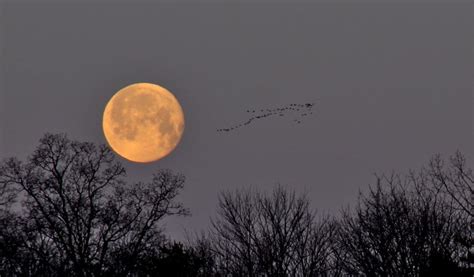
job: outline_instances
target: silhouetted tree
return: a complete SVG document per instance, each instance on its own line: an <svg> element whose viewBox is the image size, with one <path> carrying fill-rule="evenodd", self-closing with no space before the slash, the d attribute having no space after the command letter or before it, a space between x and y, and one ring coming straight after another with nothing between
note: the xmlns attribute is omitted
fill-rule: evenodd
<svg viewBox="0 0 474 277"><path fill-rule="evenodd" d="M217 219L213 221L211 238L212 248L216 256L217 271L224 276L324 276L330 272L330 252L334 229L330 221L326 218L319 221L315 220L315 213L310 209L308 200L303 196L298 196L293 192L289 192L279 185L270 196L249 190L232 193L222 193L219 202Z"/></svg>
<svg viewBox="0 0 474 277"><path fill-rule="evenodd" d="M157 247L152 247L143 252L143 254L140 258L135 273L139 276L156 276L179 277L211 277L207 274L206 267L206 257L201 256L193 247L183 245L182 243L176 242L167 242Z"/></svg>
<svg viewBox="0 0 474 277"><path fill-rule="evenodd" d="M337 242L334 246L342 272L351 275L374 276L434 276L458 276L454 274L468 274L459 265L462 257L468 249L460 243L468 234L469 221L467 217L458 211L451 200L438 190L425 170L421 170L419 174L411 173L405 178L393 175L389 177L379 177L376 186L371 188L367 195L361 195L354 213L348 211L344 212L339 229L339 237Z"/></svg>
<svg viewBox="0 0 474 277"><path fill-rule="evenodd" d="M467 167L465 158L458 150L449 160L447 164L440 155L437 155L432 158L429 164L428 168L423 169L425 173L430 177L430 181L435 188L439 189L451 198L455 207L470 217L474 217L474 175L473 170Z"/></svg>
<svg viewBox="0 0 474 277"><path fill-rule="evenodd" d="M184 183L184 176L160 169L148 183L126 183L125 170L108 147L70 140L64 135L46 134L33 154L23 162L13 157L0 162L0 276L180 276L184 277L257 276L285 277L293 276L472 276L472 254L468 256L469 250L474 251L472 230L474 175L459 151L446 163L439 155L434 157L426 167L402 177L397 175L377 177L377 184L361 195L354 210L345 210L338 221L325 217L317 217L306 197L278 186L269 194L249 189L220 194L217 216L212 222L210 232L185 245L165 238L159 223L167 216L189 214L176 199Z"/></svg>
<svg viewBox="0 0 474 277"><path fill-rule="evenodd" d="M23 208L17 215L10 218L10 222L1 224L3 238L14 238L11 250L7 247L2 250L15 253L2 253L2 259L9 263L2 263L2 271L9 271L6 275L67 276L100 276L107 273L116 276L129 274L135 267L137 260L150 242L157 239L158 223L166 216L187 214L181 203L175 200L184 183L184 177L167 170L159 170L150 182L127 184L124 179L125 173L123 166L114 159L115 156L107 146L96 146L92 143L73 141L62 135L46 134L33 154L24 163L12 157L0 163L0 188L6 191L16 190L22 193ZM32 265L40 263L43 271L33 273L24 271L31 269L23 267L20 257L26 253L30 256L28 263ZM114 255L127 250L127 263L119 268L114 267ZM5 226L14 226L12 230Z"/></svg>
<svg viewBox="0 0 474 277"><path fill-rule="evenodd" d="M474 174L471 168L467 167L465 157L458 151L447 161L449 162L444 161L440 155L436 155L430 162L428 167L424 169L425 173L430 177L430 181L434 187L446 195L447 198L451 200L452 206L467 218L470 222L469 231L470 229L470 235L464 236L460 242L470 251L461 259L463 264L467 267L474 267Z"/></svg>

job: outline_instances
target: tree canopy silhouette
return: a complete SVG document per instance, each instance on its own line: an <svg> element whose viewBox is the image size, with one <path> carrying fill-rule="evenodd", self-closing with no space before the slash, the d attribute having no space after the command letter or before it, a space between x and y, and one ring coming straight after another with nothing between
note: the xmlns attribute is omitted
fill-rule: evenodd
<svg viewBox="0 0 474 277"><path fill-rule="evenodd" d="M283 187L278 185L270 195L245 190L221 194L218 206L218 217L213 221L211 234L212 248L215 254L218 270L224 276L324 276L330 271L330 249L335 228L328 218L316 219L316 213L311 209L307 198Z"/></svg>
<svg viewBox="0 0 474 277"><path fill-rule="evenodd" d="M334 246L342 272L351 275L380 276L454 276L449 274L459 274L455 276L468 276L465 260L468 254L470 245L470 218L462 210L458 210L457 206L451 198L446 197L433 180L429 170L423 169L417 173L412 172L406 178L396 175L379 177L375 186L371 188L367 194L361 196L354 212L345 211L340 222L339 235L337 242Z"/></svg>
<svg viewBox="0 0 474 277"><path fill-rule="evenodd" d="M284 277L289 276L362 276L372 277L419 276L473 276L473 237L472 233L474 174L459 151L447 161L436 155L428 165L407 175L377 176L377 183L361 194L354 208L344 210L339 217L318 216L307 197L283 186L276 186L271 193L248 189L220 193L216 216L212 219L209 232L186 244L171 241L165 236L160 223L169 216L190 214L177 198L184 185L184 177L169 170L158 170L148 182L127 182L125 170L107 146L71 140L64 134L45 134L36 149L24 162L11 157L0 162L0 276L71 276L75 277L110 276L179 276L183 277L258 276Z"/></svg>
<svg viewBox="0 0 474 277"><path fill-rule="evenodd" d="M160 237L159 223L164 217L172 215L185 215L189 213L176 198L184 183L184 177L167 170L160 170L155 174L150 182L129 184L125 180L125 170L108 147L103 145L97 146L91 143L74 141L61 134L46 134L33 154L24 163L12 157L0 163L0 188L9 192L14 190L20 193L16 200L23 202L21 210L16 216L2 217L10 222L7 226L16 226L16 229L2 228L2 242L8 243L12 248L9 255L2 255L3 271L8 270L10 275L42 276L98 276L108 274L125 276L132 271L136 261L148 244ZM128 261L117 268L113 261L123 253L127 253ZM13 198L9 195L8 202L12 202Z"/></svg>

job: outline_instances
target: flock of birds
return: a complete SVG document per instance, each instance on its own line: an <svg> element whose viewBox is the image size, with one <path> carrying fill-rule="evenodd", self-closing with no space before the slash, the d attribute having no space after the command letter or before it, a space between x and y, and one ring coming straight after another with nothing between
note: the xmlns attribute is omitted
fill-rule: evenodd
<svg viewBox="0 0 474 277"><path fill-rule="evenodd" d="M306 103L302 104L289 104L289 105L277 108L271 108L255 110L247 110L246 112L253 115L246 121L228 128L217 129L217 132L229 132L249 125L253 122L257 120L273 116L277 116L282 117L286 116L290 113L297 113L297 117L293 120L296 124L300 124L303 118L313 114L312 110L315 104L316 103Z"/></svg>

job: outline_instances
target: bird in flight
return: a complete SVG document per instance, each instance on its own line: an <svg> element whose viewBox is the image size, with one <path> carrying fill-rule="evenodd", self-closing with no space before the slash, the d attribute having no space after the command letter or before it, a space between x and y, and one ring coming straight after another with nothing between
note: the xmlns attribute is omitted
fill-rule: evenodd
<svg viewBox="0 0 474 277"><path fill-rule="evenodd" d="M292 119L294 123L299 124L302 122L303 118L313 114L312 110L315 104L316 103L311 103L297 104L295 103L275 108L255 109L249 109L245 111L252 116L245 121L230 127L217 129L217 132L229 132L249 125L255 121L270 117L283 117L288 116L291 114L295 115L296 113L296 118Z"/></svg>

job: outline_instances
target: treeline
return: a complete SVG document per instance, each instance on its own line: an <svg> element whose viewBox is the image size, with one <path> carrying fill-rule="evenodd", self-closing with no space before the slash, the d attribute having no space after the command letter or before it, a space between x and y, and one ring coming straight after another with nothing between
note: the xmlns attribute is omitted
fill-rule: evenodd
<svg viewBox="0 0 474 277"><path fill-rule="evenodd" d="M473 276L473 227L474 175L460 152L445 160L436 155L423 169L404 175L378 176L368 192L361 193L355 206L341 211L337 216L322 215L313 210L308 198L282 186L277 186L270 194L251 188L221 193L217 209L217 216L212 220L209 230L185 242L175 242L168 240L160 226L164 218L170 216L185 216L190 213L177 198L184 185L184 177L169 170L160 170L146 183L126 183L125 170L108 147L70 140L65 135L45 134L35 151L23 162L13 157L0 162L0 276L276 276Z"/></svg>

